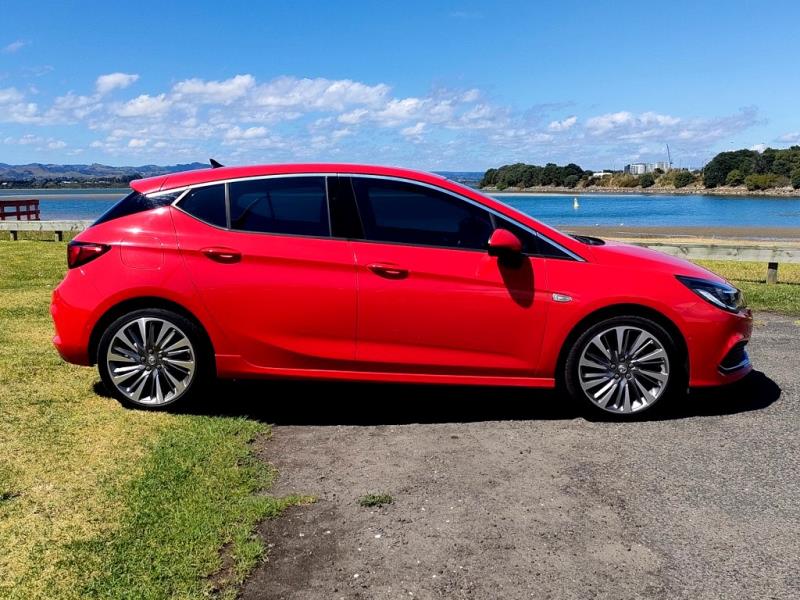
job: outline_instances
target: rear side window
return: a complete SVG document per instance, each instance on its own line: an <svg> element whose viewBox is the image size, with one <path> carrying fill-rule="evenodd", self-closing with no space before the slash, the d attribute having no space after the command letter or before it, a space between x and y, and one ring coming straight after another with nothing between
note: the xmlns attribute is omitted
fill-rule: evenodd
<svg viewBox="0 0 800 600"><path fill-rule="evenodd" d="M178 204L179 208L198 219L207 223L223 228L227 226L227 222L225 202L225 189L224 184L213 185L197 188L190 190Z"/></svg>
<svg viewBox="0 0 800 600"><path fill-rule="evenodd" d="M485 249L493 229L490 215L487 211L449 194L411 183L373 178L352 178L353 184L366 240L430 246L470 249Z"/></svg>
<svg viewBox="0 0 800 600"><path fill-rule="evenodd" d="M153 209L171 204L176 198L178 194L165 194L153 197L134 191L111 207L96 220L94 225Z"/></svg>
<svg viewBox="0 0 800 600"><path fill-rule="evenodd" d="M324 177L311 176L307 177L280 177L229 183L230 227L235 230L292 235L325 236L330 235L330 229L325 181Z"/></svg>

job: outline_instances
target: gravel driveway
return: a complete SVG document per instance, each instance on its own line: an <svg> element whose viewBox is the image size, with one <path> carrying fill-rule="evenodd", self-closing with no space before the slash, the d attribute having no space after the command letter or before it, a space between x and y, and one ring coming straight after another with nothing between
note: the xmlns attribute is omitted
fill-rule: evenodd
<svg viewBox="0 0 800 600"><path fill-rule="evenodd" d="M791 318L759 313L750 352L758 371L733 388L697 394L649 420L625 424L584 420L557 394L520 390L376 385L287 383L246 387L265 413L252 416L276 423L272 439L259 442L259 455L280 469L274 495L295 492L317 495L318 503L290 510L283 518L265 523L260 532L271 546L269 557L244 584L244 599L425 598L513 599L518 598L800 598L800 324ZM357 499L370 492L389 492L395 501L380 508L361 508ZM269 408L264 396L279 398L282 409Z"/></svg>

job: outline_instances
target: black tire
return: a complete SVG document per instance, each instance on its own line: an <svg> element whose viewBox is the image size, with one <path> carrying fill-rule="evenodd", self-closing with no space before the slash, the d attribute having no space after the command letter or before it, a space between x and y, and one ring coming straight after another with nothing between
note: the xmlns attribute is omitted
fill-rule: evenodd
<svg viewBox="0 0 800 600"><path fill-rule="evenodd" d="M197 323L180 314L160 308L137 309L118 318L108 325L99 342L96 360L100 376L107 391L125 406L147 410L173 409L177 405L185 405L198 395L215 376L213 353L203 331ZM157 338L162 329L167 332L163 349L153 343L157 339L151 339L151 352L146 348L139 348L146 345L137 334L140 319L144 320L148 338ZM121 367L136 372L123 382L114 382L110 369ZM148 393L148 399L155 395L153 401L138 401L133 397L138 387L134 384L141 377L149 378L141 382L140 394ZM115 362L109 356L109 349L114 342L114 351L111 356L119 357L118 350L125 351L125 362ZM121 331L139 352L135 353L131 346L125 346L117 336ZM162 394L161 380L165 383L164 390L177 381L173 395ZM167 351L175 339L182 347L178 350ZM193 368L189 376L186 365L193 361ZM182 336L186 341L189 350L184 346ZM157 353L158 349L164 350L165 354ZM176 331L171 331L167 326L171 326ZM155 333L149 335L151 328ZM185 366L176 366L179 362ZM157 400L163 395L163 401ZM154 361L151 367L149 361Z"/></svg>
<svg viewBox="0 0 800 600"><path fill-rule="evenodd" d="M624 419L634 418L656 406L660 408L687 392L686 357L673 337L662 325L648 318L637 316L618 316L603 320L588 327L575 341L570 349L564 365L563 382L569 395L586 409L590 415ZM663 349L666 355L666 364L659 365L659 369L666 370L667 380L663 383L651 378L651 372L663 378L664 374L652 366L653 371L642 370L642 365L633 359L635 369L631 369L631 361L618 358L613 348L616 341L607 337L614 328L633 328L623 335L625 340L635 340L638 336L637 329L650 334ZM620 399L619 405L609 403L607 409L601 406L605 394L593 402L590 393L598 394L605 385L615 385L608 379L604 379L604 371L591 367L581 366L581 359L586 349L592 357L603 358L600 353L590 346L599 334L602 340L610 342L611 348L606 348L610 353L608 373L625 385L614 388L624 397L622 387L631 386L627 392L631 395L636 394L640 396L638 406L636 402L628 402L627 406L634 408L628 412L624 411L625 401ZM644 387L663 385L654 401L634 386L637 380L645 383ZM581 383L581 367L585 376L592 376L598 383L587 377L584 385L598 386L585 391ZM648 353L645 348L639 356L644 358ZM658 346L653 344L649 348L658 351Z"/></svg>

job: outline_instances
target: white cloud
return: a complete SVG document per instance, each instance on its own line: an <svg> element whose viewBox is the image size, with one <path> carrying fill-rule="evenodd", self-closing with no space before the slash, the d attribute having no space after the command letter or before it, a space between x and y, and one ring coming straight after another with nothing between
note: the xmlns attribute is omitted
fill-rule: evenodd
<svg viewBox="0 0 800 600"><path fill-rule="evenodd" d="M401 135L411 138L419 138L423 133L425 129L426 125L424 122L418 122L414 125L401 129Z"/></svg>
<svg viewBox="0 0 800 600"><path fill-rule="evenodd" d="M104 95L116 89L123 89L131 85L139 79L139 74L130 74L118 72L108 74L99 76L96 80L95 85L96 92L101 95Z"/></svg>
<svg viewBox="0 0 800 600"><path fill-rule="evenodd" d="M124 73L111 73L98 77L93 88L83 93L69 91L47 101L46 95L31 88L9 87L0 89L0 121L19 128L13 142L43 147L63 141L45 133L43 140L18 142L28 127L42 128L68 124L73 132L82 127L93 141L81 145L68 138L65 153L90 147L96 156L148 156L154 162L190 159L221 153L242 162L341 159L345 161L389 162L429 168L502 164L519 160L538 163L574 161L586 167L600 167L638 155L645 159L660 153L667 142L686 164L695 156L708 155L718 143L760 122L757 111L752 106L729 115L703 119L651 111L636 113L627 110L558 118L552 113L565 111L565 104L538 105L524 111L497 103L477 88L459 89L435 88L428 93L405 96L394 92L387 84L341 79L281 77L261 82L248 73L217 80L189 78L163 89L154 88L136 96L127 90L112 101L107 94L131 85L138 76ZM785 134L782 141L800 140L800 134ZM27 98L36 98L43 108Z"/></svg>
<svg viewBox="0 0 800 600"><path fill-rule="evenodd" d="M549 124L548 129L551 131L559 132L568 130L576 124L577 120L577 116L572 116L560 121L557 120L553 121Z"/></svg>
<svg viewBox="0 0 800 600"><path fill-rule="evenodd" d="M66 141L61 140L54 140L49 142L48 141L47 147L50 149L61 149L65 148L67 145Z"/></svg>
<svg viewBox="0 0 800 600"><path fill-rule="evenodd" d="M800 132L796 132L792 133L788 133L779 137L776 141L783 143L796 144L800 144Z"/></svg>
<svg viewBox="0 0 800 600"><path fill-rule="evenodd" d="M280 77L256 88L253 101L258 105L273 107L293 107L311 109L340 111L351 105L376 105L382 103L391 89L385 84L370 85L350 80L331 80L323 78L307 79L300 79L292 77Z"/></svg>
<svg viewBox="0 0 800 600"><path fill-rule="evenodd" d="M225 133L225 139L230 140L244 140L264 137L267 133L267 129L264 127L251 127L243 129L238 126L235 126Z"/></svg>
<svg viewBox="0 0 800 600"><path fill-rule="evenodd" d="M171 102L163 93L156 96L152 96L144 94L126 102L117 108L116 114L123 117L150 117L164 114L170 108Z"/></svg>
<svg viewBox="0 0 800 600"><path fill-rule="evenodd" d="M29 46L30 42L22 40L17 40L8 44L2 48L2 52L8 54L12 54L17 52L26 46Z"/></svg>
<svg viewBox="0 0 800 600"><path fill-rule="evenodd" d="M17 103L22 101L24 97L22 93L15 88L11 87L10 88L0 89L0 105L13 103Z"/></svg>
<svg viewBox="0 0 800 600"><path fill-rule="evenodd" d="M204 103L227 105L247 94L255 85L255 78L251 75L239 75L223 81L206 81L196 78L186 80L178 83L172 88L178 99L188 97Z"/></svg>
<svg viewBox="0 0 800 600"><path fill-rule="evenodd" d="M362 122L369 114L369 110L362 108L358 108L343 114L339 115L337 119L340 123L353 125Z"/></svg>
<svg viewBox="0 0 800 600"><path fill-rule="evenodd" d="M762 143L758 143L753 145L748 149L761 153L763 153L768 147L766 144Z"/></svg>

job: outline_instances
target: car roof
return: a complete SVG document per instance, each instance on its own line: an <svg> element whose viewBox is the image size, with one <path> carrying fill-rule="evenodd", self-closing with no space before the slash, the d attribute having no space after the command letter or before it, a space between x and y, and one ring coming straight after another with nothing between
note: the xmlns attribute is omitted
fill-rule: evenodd
<svg viewBox="0 0 800 600"><path fill-rule="evenodd" d="M283 174L340 173L398 177L436 184L440 184L446 178L435 174L395 167L341 163L306 163L302 164L270 164L246 166L236 166L191 170L135 180L130 183L131 188L138 192L145 194L226 180Z"/></svg>

